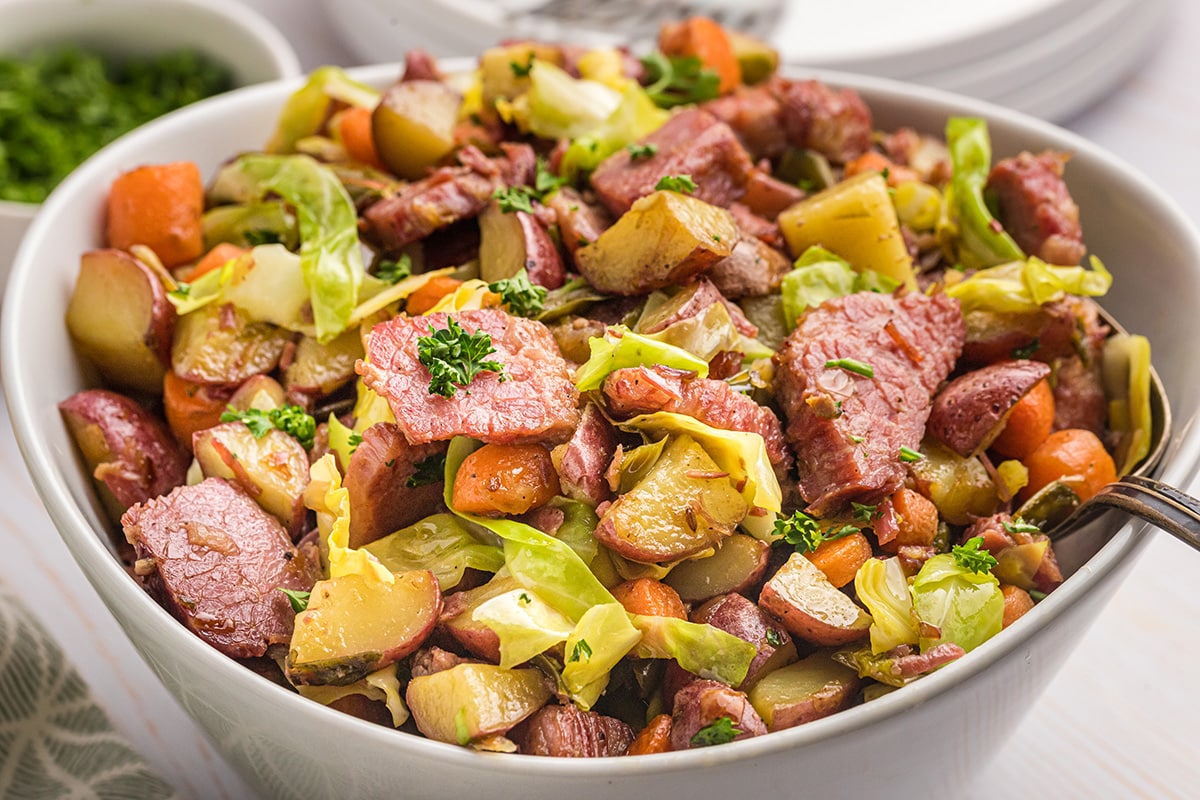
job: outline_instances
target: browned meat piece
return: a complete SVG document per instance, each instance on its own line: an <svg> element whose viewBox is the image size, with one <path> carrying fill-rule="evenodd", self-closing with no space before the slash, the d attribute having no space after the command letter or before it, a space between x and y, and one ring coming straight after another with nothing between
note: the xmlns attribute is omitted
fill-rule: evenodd
<svg viewBox="0 0 1200 800"><path fill-rule="evenodd" d="M768 220L775 220L779 214L806 196L805 192L796 186L782 181L759 169L755 169L751 174L741 201L751 212Z"/></svg>
<svg viewBox="0 0 1200 800"><path fill-rule="evenodd" d="M962 347L965 333L959 303L943 295L910 294L901 297L865 292L831 300L807 312L776 354L775 392L787 419L786 433L797 458L800 492L813 514L821 517L853 500L874 504L899 488L906 471L900 456L901 447L919 448L936 386L950 373ZM873 377L858 374L829 363L846 358L872 367Z"/></svg>
<svg viewBox="0 0 1200 800"><path fill-rule="evenodd" d="M736 734L732 740L738 740L766 734L767 728L745 694L722 683L710 680L697 680L678 690L674 700L671 739L672 750L679 751L703 745L692 740L700 731L724 717L729 719Z"/></svg>
<svg viewBox="0 0 1200 800"><path fill-rule="evenodd" d="M415 678L446 670L463 663L468 663L472 660L433 645L419 650L413 655L411 665L411 676Z"/></svg>
<svg viewBox="0 0 1200 800"><path fill-rule="evenodd" d="M497 188L532 183L536 158L528 145L503 144L505 156L489 159L473 146L464 147L459 153L459 159L463 166L440 168L424 179L406 185L395 194L383 198L366 210L363 215L365 234L385 250L394 250L421 239L433 232L460 220L474 217L482 211Z"/></svg>
<svg viewBox="0 0 1200 800"><path fill-rule="evenodd" d="M761 297L779 289L783 278L792 268L792 263L786 256L757 238L746 234L736 244L731 255L720 261L708 270L707 277L724 297L734 300L745 297Z"/></svg>
<svg viewBox="0 0 1200 800"><path fill-rule="evenodd" d="M1036 156L1027 152L999 161L989 174L986 189L997 198L999 220L1020 248L1027 254L1035 255L1052 264L1078 265L1087 249L1083 245L1078 209L1062 177L1068 154L1049 150Z"/></svg>
<svg viewBox="0 0 1200 800"><path fill-rule="evenodd" d="M758 336L758 328L747 319L741 308L728 300L710 280L702 276L681 291L689 293L674 311L643 330L642 333L651 334L659 332L677 322L699 315L715 303L721 303L728 312L734 327L741 333L750 337ZM673 299L677 301L681 298L677 294Z"/></svg>
<svg viewBox="0 0 1200 800"><path fill-rule="evenodd" d="M419 48L407 50L405 57L402 81L426 80L441 81L444 77L439 68L436 58L428 52Z"/></svg>
<svg viewBox="0 0 1200 800"><path fill-rule="evenodd" d="M444 482L440 480L411 487L407 483L417 472L417 464L446 452L442 443L411 445L396 424L384 422L372 426L362 433L362 439L351 456L343 483L348 493L354 512L350 519L349 546L357 548L415 522L427 515L441 500Z"/></svg>
<svg viewBox="0 0 1200 800"><path fill-rule="evenodd" d="M961 541L965 542L979 536L982 540L980 549L986 550L994 556L1007 547L1015 543L1013 537L1006 531L1004 526L1012 523L1012 517L1007 513L1002 512L990 516L977 519L962 532Z"/></svg>
<svg viewBox="0 0 1200 800"><path fill-rule="evenodd" d="M1094 360L1089 367L1076 355L1056 361L1053 383L1053 392L1055 400L1054 430L1082 428L1091 431L1103 440L1107 418L1107 404L1098 360Z"/></svg>
<svg viewBox="0 0 1200 800"><path fill-rule="evenodd" d="M735 391L724 381L696 378L691 374L660 366L618 369L605 379L602 390L611 413L620 417L663 411L685 414L717 429L756 433L763 437L768 457L777 470L785 470L790 466L791 456L786 445L779 420L770 409Z"/></svg>
<svg viewBox="0 0 1200 800"><path fill-rule="evenodd" d="M487 357L504 365L504 376L486 370L476 375L468 387L457 390L451 399L429 392L430 373L418 358L418 339L447 326L448 314L440 313L413 318L398 317L373 327L367 346L367 361L360 360L355 367L368 387L387 400L402 432L415 445L466 435L491 443L557 443L567 440L579 423L578 394L566 363L547 328L539 322L511 316L498 308L459 312L453 318L469 335L481 330L489 335L495 351Z"/></svg>
<svg viewBox="0 0 1200 800"><path fill-rule="evenodd" d="M613 497L605 476L617 447L616 435L611 425L595 405L590 403L584 407L581 422L566 445L559 466L559 475L562 489L567 496L595 505Z"/></svg>
<svg viewBox="0 0 1200 800"><path fill-rule="evenodd" d="M661 127L643 139L642 144L654 144L658 151L650 157L633 160L630 152L623 148L604 160L592 174L591 183L599 198L613 214L618 216L628 210L634 201L653 192L660 179L668 175L689 175L697 186L694 196L711 204L725 207L742 196L754 166L732 130L710 114L697 107L676 113Z"/></svg>
<svg viewBox="0 0 1200 800"><path fill-rule="evenodd" d="M620 720L591 711L582 711L573 705L548 705L536 712L528 719L509 732L509 738L516 742L522 754L576 758L624 755L633 741L634 733L628 725Z"/></svg>
<svg viewBox="0 0 1200 800"><path fill-rule="evenodd" d="M209 478L199 484L179 487L166 496L130 508L121 519L127 540L133 545L137 562L136 570L151 595L195 634L226 655L237 658L262 656L270 645L290 642L295 614L281 588L310 591L320 568L295 548L283 526L240 489L219 478Z"/></svg>
<svg viewBox="0 0 1200 800"><path fill-rule="evenodd" d="M885 153L895 164L909 167L915 171L922 181L935 185L942 185L952 177L952 167L948 150L943 140L932 136L920 134L914 129L905 127L883 137L882 146Z"/></svg>
<svg viewBox="0 0 1200 800"><path fill-rule="evenodd" d="M760 85L752 87L741 86L733 93L705 103L702 107L733 129L754 161L764 158L773 159L782 154L788 145L786 133L779 121L783 106L769 87Z"/></svg>
<svg viewBox="0 0 1200 800"><path fill-rule="evenodd" d="M556 192L547 199L548 205L554 212L563 243L572 255L580 247L595 241L613 222L606 209L597 204L589 203L581 193L569 187L564 187Z"/></svg>
<svg viewBox="0 0 1200 800"><path fill-rule="evenodd" d="M843 164L870 149L872 132L872 117L869 109L856 92L850 89L836 90L814 80L797 81L775 76L767 85L781 105L780 120L789 144L816 151L834 163Z"/></svg>
<svg viewBox="0 0 1200 800"><path fill-rule="evenodd" d="M1052 363L1057 359L1077 355L1081 350L1091 358L1097 357L1111 329L1099 318L1099 306L1091 298L1068 297L1042 305L1035 313L1001 314L985 311L974 311L965 315L967 334L962 357L965 365L982 365L1009 358L1021 357L1013 353L1028 353L1029 358Z"/></svg>
<svg viewBox="0 0 1200 800"><path fill-rule="evenodd" d="M734 203L729 206L729 210L743 235L751 235L760 240L767 245L782 252L784 241L779 226L775 223L755 214L742 203Z"/></svg>

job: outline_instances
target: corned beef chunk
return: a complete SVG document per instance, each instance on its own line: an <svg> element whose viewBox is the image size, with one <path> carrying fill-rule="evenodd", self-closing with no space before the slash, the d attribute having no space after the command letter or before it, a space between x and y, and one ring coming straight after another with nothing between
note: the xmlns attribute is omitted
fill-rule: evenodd
<svg viewBox="0 0 1200 800"><path fill-rule="evenodd" d="M899 453L902 447L918 450L937 386L950 372L962 348L965 331L959 303L943 295L909 294L901 297L865 292L834 299L806 312L776 355L775 392L787 419L786 433L797 459L800 491L811 512L819 516L840 509L851 501L876 503L900 487L906 470ZM874 377L868 377L830 363L846 358L870 366Z"/></svg>
<svg viewBox="0 0 1200 800"><path fill-rule="evenodd" d="M489 335L495 351L487 357L504 365L503 375L490 371L479 372L467 387L459 389L449 398L430 393L430 373L418 358L418 339L430 335L430 329L446 329L449 315L440 313L417 317L398 317L373 327L367 347L367 358L356 365L367 386L387 400L402 432L413 445L465 435L490 443L561 442L569 438L579 423L578 395L569 369L548 329L538 322L511 316L498 308L458 312L452 316L468 335L481 330Z"/></svg>

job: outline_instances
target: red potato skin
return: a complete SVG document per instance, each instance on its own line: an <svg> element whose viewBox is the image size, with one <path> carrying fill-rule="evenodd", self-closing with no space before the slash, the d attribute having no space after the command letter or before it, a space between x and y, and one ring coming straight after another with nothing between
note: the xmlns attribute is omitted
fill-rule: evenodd
<svg viewBox="0 0 1200 800"><path fill-rule="evenodd" d="M731 593L711 599L693 611L691 617L692 622L709 624L755 645L758 650L742 683L736 688L745 690L752 686L764 672L769 662L773 669L796 660L795 648L787 630L767 615L754 603L740 594ZM771 644L772 639L779 644Z"/></svg>
<svg viewBox="0 0 1200 800"><path fill-rule="evenodd" d="M572 705L547 705L513 728L507 736L518 744L521 753L532 755L579 758L625 755L634 738L634 733L628 725L620 720L591 711L583 711Z"/></svg>
<svg viewBox="0 0 1200 800"><path fill-rule="evenodd" d="M740 733L733 737L734 741L766 734L767 728L745 694L726 685L713 680L696 680L676 693L672 717L671 750L685 750L698 746L692 743L692 739L701 729L722 717L728 717Z"/></svg>
<svg viewBox="0 0 1200 800"><path fill-rule="evenodd" d="M1013 359L992 364L962 375L950 382L934 399L927 426L927 431L960 455L966 457L978 454L987 448L1000 433L1009 413L1019 400L1050 374L1050 366L1039 361Z"/></svg>
<svg viewBox="0 0 1200 800"><path fill-rule="evenodd" d="M515 213L520 225L526 256L525 266L530 282L548 289L555 289L562 286L566 279L566 269L558 249L546 231L533 215L519 211Z"/></svg>
<svg viewBox="0 0 1200 800"><path fill-rule="evenodd" d="M872 618L859 608L857 614L843 613L829 614L830 609L801 608L796 588L807 588L820 583L827 587L828 593L818 590L835 600L832 592L853 606L853 601L830 584L814 565L799 554L793 554L787 563L764 586L758 603L767 612L777 618L790 633L803 640L819 646L841 646L860 640L867 635ZM813 583L805 583L808 577L802 574L798 579L794 572L801 559L808 567L799 566L814 573ZM844 611L849 612L849 606L845 606Z"/></svg>
<svg viewBox="0 0 1200 800"><path fill-rule="evenodd" d="M165 424L128 397L107 390L89 389L77 393L59 404L60 413L83 453L97 483L111 495L112 501L105 498L106 506L120 512L136 504L165 494L185 482L188 463L186 456Z"/></svg>

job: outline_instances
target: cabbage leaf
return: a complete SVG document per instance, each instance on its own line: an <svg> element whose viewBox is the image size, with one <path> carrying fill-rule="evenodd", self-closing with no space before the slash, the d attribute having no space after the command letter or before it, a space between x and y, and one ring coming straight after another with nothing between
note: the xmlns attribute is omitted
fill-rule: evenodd
<svg viewBox="0 0 1200 800"><path fill-rule="evenodd" d="M1129 474L1149 454L1152 436L1153 417L1151 406L1151 364L1149 340L1144 336L1118 333L1105 340L1102 365L1103 378L1108 404L1109 422L1111 429L1121 434L1116 450L1116 464L1119 476Z"/></svg>
<svg viewBox="0 0 1200 800"><path fill-rule="evenodd" d="M869 631L872 653L877 654L888 651L902 644L917 645L919 634L907 578L897 556L887 559L869 558L858 570L855 577L855 588L857 597L867 608L873 621Z"/></svg>
<svg viewBox="0 0 1200 800"><path fill-rule="evenodd" d="M533 658L567 639L575 629L575 623L545 601L532 589L520 588L504 592L481 603L472 614L473 620L484 624L498 636L500 642L501 668L510 669Z"/></svg>
<svg viewBox="0 0 1200 800"><path fill-rule="evenodd" d="M951 158L953 173L943 208L948 216L940 233L952 241L956 257L965 268L972 269L990 266L1024 258L1025 254L994 218L985 201L984 192L991 163L991 148L986 121L979 118L951 117L946 124L946 139Z"/></svg>
<svg viewBox="0 0 1200 800"><path fill-rule="evenodd" d="M393 726L399 728L409 719L410 714L401 694L396 663L392 663L348 685L296 685L295 687L302 697L327 705L350 695L361 695L369 699L385 703L391 715Z"/></svg>
<svg viewBox="0 0 1200 800"><path fill-rule="evenodd" d="M922 652L941 642L953 642L968 652L999 632L1002 626L1004 600L997 578L989 572L977 573L958 565L951 554L938 554L927 560L913 580L911 587L914 609L920 622L940 632L936 635L921 635L919 643Z"/></svg>
<svg viewBox="0 0 1200 800"><path fill-rule="evenodd" d="M599 126L574 138L567 148L560 163L559 175L573 181L579 174L592 171L606 158L622 148L643 138L659 128L669 118L669 113L659 108L636 81L627 80L620 93L620 102L607 118Z"/></svg>
<svg viewBox="0 0 1200 800"><path fill-rule="evenodd" d="M720 681L736 687L744 680L757 651L756 646L734 635L713 626L670 617L632 615L633 624L643 635L633 653L640 658L675 659L682 668L700 677Z"/></svg>
<svg viewBox="0 0 1200 800"><path fill-rule="evenodd" d="M328 578L335 578L356 573L389 584L395 583L393 573L382 565L374 555L365 550L349 547L349 526L350 504L348 491L342 486L341 477L332 454L327 453L310 466L310 481L304 492L304 504L316 513L318 528L324 544L329 567Z"/></svg>
<svg viewBox="0 0 1200 800"><path fill-rule="evenodd" d="M898 281L874 270L857 271L845 259L815 244L809 247L795 263L795 267L782 278L781 295L785 322L789 330L794 329L800 317L806 309L818 306L827 300L861 291L892 292L900 285Z"/></svg>
<svg viewBox="0 0 1200 800"><path fill-rule="evenodd" d="M577 389L582 392L600 388L604 380L611 372L623 368L660 364L672 368L695 373L702 378L708 375L708 363L677 346L634 333L625 326L609 326L603 337L589 338L590 358L576 370L575 379Z"/></svg>
<svg viewBox="0 0 1200 800"><path fill-rule="evenodd" d="M946 295L958 299L965 314L979 309L1001 314L1036 312L1043 304L1061 299L1069 294L1094 297L1104 295L1111 286L1112 277L1098 257L1092 256L1090 260L1091 270L1081 266L1059 266L1051 265L1035 257L982 269L958 282L947 284Z"/></svg>
<svg viewBox="0 0 1200 800"><path fill-rule="evenodd" d="M383 565L394 573L428 569L435 575L443 592L459 584L466 568L494 573L504 566L504 556L501 548L495 544L480 541L462 521L452 514L438 513L427 517L413 524L366 544L363 548L374 555Z"/></svg>
<svg viewBox="0 0 1200 800"><path fill-rule="evenodd" d="M372 108L378 103L380 96L378 91L349 77L343 70L335 66L323 66L311 72L306 83L289 97L280 113L275 129L265 147L265 152L271 154L286 154L294 152L297 142L304 138L318 133L328 118L335 101L353 106Z"/></svg>

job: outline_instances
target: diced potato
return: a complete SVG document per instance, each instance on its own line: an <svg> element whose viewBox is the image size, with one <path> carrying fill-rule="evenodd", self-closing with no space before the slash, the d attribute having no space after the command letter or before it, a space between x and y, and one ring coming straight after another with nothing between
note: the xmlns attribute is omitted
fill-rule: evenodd
<svg viewBox="0 0 1200 800"><path fill-rule="evenodd" d="M357 327L349 329L326 344L320 344L315 337L304 336L298 341L292 361L284 371L283 378L288 392L313 397L319 397L329 395L355 378L355 361L363 356L362 338Z"/></svg>
<svg viewBox="0 0 1200 800"><path fill-rule="evenodd" d="M218 305L214 303L191 312L180 318L176 327L171 359L173 371L182 378L199 383L218 384L238 384L254 375L269 372L274 369L292 336L290 332L267 323L249 321L244 312L229 305Z"/></svg>
<svg viewBox="0 0 1200 800"><path fill-rule="evenodd" d="M413 678L407 687L406 700L417 727L424 736L439 741L464 745L486 736L504 733L543 706L552 697L552 689L541 671L533 668L505 669L489 664L462 663L448 669Z"/></svg>
<svg viewBox="0 0 1200 800"><path fill-rule="evenodd" d="M754 603L739 593L730 593L713 598L695 610L690 617L693 622L706 623L755 645L757 652L743 680L736 688L746 691L764 675L796 660L797 656L796 646L788 632Z"/></svg>
<svg viewBox="0 0 1200 800"><path fill-rule="evenodd" d="M122 250L106 249L85 253L81 259L79 272L66 312L67 328L80 354L93 363L107 382L116 387L147 392L160 391L169 356L176 315L159 278L143 263Z"/></svg>
<svg viewBox="0 0 1200 800"><path fill-rule="evenodd" d="M892 278L911 289L916 289L911 259L901 233L897 216L889 195L886 181L879 173L865 172L800 201L779 215L778 223L793 255L798 257L811 246L821 246L842 257L859 271L872 270Z"/></svg>
<svg viewBox="0 0 1200 800"><path fill-rule="evenodd" d="M559 288L565 281L566 272L558 249L546 231L533 215L522 211L503 212L497 202L493 200L479 217L480 233L480 279L490 283L516 275L521 269L525 269L531 282L550 289Z"/></svg>
<svg viewBox="0 0 1200 800"><path fill-rule="evenodd" d="M479 58L482 98L485 107L491 107L497 98L512 99L529 90L530 80L528 75L533 59L560 65L561 59L561 50L553 45L534 42L518 42L487 49L482 52Z"/></svg>
<svg viewBox="0 0 1200 800"><path fill-rule="evenodd" d="M346 685L415 651L432 631L442 609L442 598L436 577L430 571L414 571L397 575L391 584L356 573L318 582L312 589L307 609L297 615L286 667L288 677L293 683Z"/></svg>
<svg viewBox="0 0 1200 800"><path fill-rule="evenodd" d="M742 533L735 533L721 543L710 557L689 559L675 566L665 579L666 583L676 590L685 602L696 602L727 593L744 591L761 579L766 568L770 549L768 543Z"/></svg>
<svg viewBox="0 0 1200 800"><path fill-rule="evenodd" d="M793 553L783 567L765 584L760 596L760 603L764 609L779 619L792 634L819 646L837 646L850 643L865 637L872 622L871 617L846 594L835 588L815 565L799 553Z"/></svg>
<svg viewBox="0 0 1200 800"><path fill-rule="evenodd" d="M712 546L731 534L748 510L742 495L697 442L687 435L671 438L656 462L634 487L615 501L605 514L595 533L597 539L622 557L641 563L669 562L692 555Z"/></svg>
<svg viewBox="0 0 1200 800"><path fill-rule="evenodd" d="M777 731L821 718L843 709L852 701L862 682L855 671L833 660L829 651L823 649L795 663L769 673L759 680L749 692L750 701L771 731Z"/></svg>
<svg viewBox="0 0 1200 800"><path fill-rule="evenodd" d="M462 99L448 84L431 80L415 80L396 83L385 92L372 114L372 134L379 157L388 168L401 177L412 180L421 178L454 148L454 132Z"/></svg>
<svg viewBox="0 0 1200 800"><path fill-rule="evenodd" d="M576 251L577 268L599 292L621 295L636 295L674 284L680 284L730 255L740 235L732 216L728 211L690 196L670 191L656 191L640 199L593 243Z"/></svg>
<svg viewBox="0 0 1200 800"><path fill-rule="evenodd" d="M230 422L196 433L193 438L193 451L205 477L220 477L240 485L261 507L280 521L294 540L303 530L306 519L306 509L303 502L303 494L309 478L309 460L305 449L295 438L279 430L271 429L261 438L256 438L247 426L240 422Z"/></svg>
<svg viewBox="0 0 1200 800"><path fill-rule="evenodd" d="M974 456L987 449L1001 432L1011 410L1031 389L1050 374L1050 367L1043 362L1020 359L997 362L957 377L941 390L934 400L927 427L929 433L944 443L961 456Z"/></svg>

